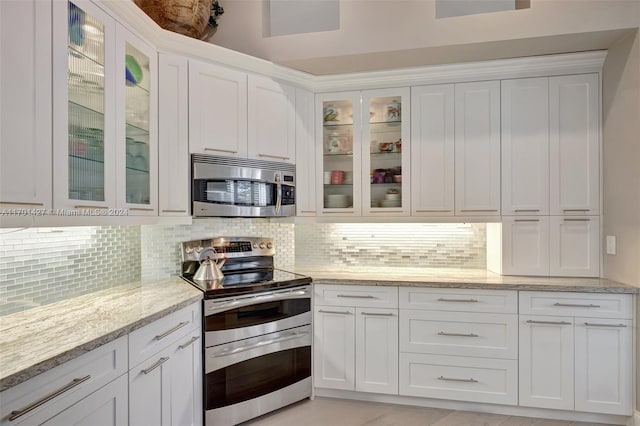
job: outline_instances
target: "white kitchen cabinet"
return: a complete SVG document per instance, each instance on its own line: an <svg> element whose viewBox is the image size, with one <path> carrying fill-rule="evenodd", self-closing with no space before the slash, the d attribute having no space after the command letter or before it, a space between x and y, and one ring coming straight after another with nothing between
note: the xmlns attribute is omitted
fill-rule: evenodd
<svg viewBox="0 0 640 426"><path fill-rule="evenodd" d="M52 58L51 45L52 3L37 0L0 2L0 38L2 42L0 49L0 208L52 208L52 192L50 180L52 172L52 127L51 70Z"/></svg>
<svg viewBox="0 0 640 426"><path fill-rule="evenodd" d="M316 285L314 289L315 295L314 328L314 387L388 394L398 394L398 327L397 288L387 287L328 285Z"/></svg>
<svg viewBox="0 0 640 426"><path fill-rule="evenodd" d="M247 82L248 86L248 116L247 120L248 132L248 157L257 159L295 163L296 134L295 88L268 78L249 74Z"/></svg>
<svg viewBox="0 0 640 426"><path fill-rule="evenodd" d="M573 369L574 353L573 318L561 316L536 316L520 315L519 375L519 404L523 406L570 410L574 410L574 373Z"/></svg>
<svg viewBox="0 0 640 426"><path fill-rule="evenodd" d="M575 322L575 411L627 415L632 413L633 376L631 372L633 348L633 325L631 320L609 319L597 319L576 317Z"/></svg>
<svg viewBox="0 0 640 426"><path fill-rule="evenodd" d="M449 84L428 86L411 87L411 137L412 141L411 152L411 215L416 216L452 216L454 212L454 136L455 132L454 119L454 84Z"/></svg>
<svg viewBox="0 0 640 426"><path fill-rule="evenodd" d="M2 392L0 399L0 426L44 424L57 425L79 424L90 425L97 424L116 425L127 424L127 380L125 375L127 368L127 337L122 337L47 371L29 380Z"/></svg>
<svg viewBox="0 0 640 426"><path fill-rule="evenodd" d="M247 73L220 66L195 60L189 60L189 149L191 153L244 157L247 158Z"/></svg>
<svg viewBox="0 0 640 426"><path fill-rule="evenodd" d="M550 130L550 215L557 215L598 215L600 200L599 192L600 176L600 132L599 120L600 108L599 83L597 73L553 77L549 78Z"/></svg>
<svg viewBox="0 0 640 426"><path fill-rule="evenodd" d="M158 134L159 184L158 199L160 216L188 216L190 200L190 167L188 119L188 61L186 57L161 53L158 58L159 66L158 78L159 86L158 122L159 128Z"/></svg>
<svg viewBox="0 0 640 426"><path fill-rule="evenodd" d="M169 426L200 425L202 421L202 357L201 324L198 320L200 313L200 303L196 303L171 314L131 333L129 339L130 364L129 375L129 421L131 425L148 425Z"/></svg>
<svg viewBox="0 0 640 426"><path fill-rule="evenodd" d="M314 386L334 389L355 390L355 308L324 306L316 306L314 314L314 373L313 378Z"/></svg>
<svg viewBox="0 0 640 426"><path fill-rule="evenodd" d="M497 216L500 212L500 193L501 189L500 170L500 81L486 81L482 82L459 83L455 85L455 214L461 216Z"/></svg>
<svg viewBox="0 0 640 426"><path fill-rule="evenodd" d="M633 367L632 332L633 296L628 294L520 292L520 406L573 410L598 413L632 415L632 386L631 381Z"/></svg>
<svg viewBox="0 0 640 426"><path fill-rule="evenodd" d="M550 216L550 223L549 249L550 257L550 276L598 277L600 269L600 233L599 216Z"/></svg>
<svg viewBox="0 0 640 426"><path fill-rule="evenodd" d="M296 216L316 216L317 212L316 207L316 165L315 132L314 128L315 120L315 100L313 92L297 88L295 89L296 98L296 128L295 132L296 146Z"/></svg>
<svg viewBox="0 0 640 426"><path fill-rule="evenodd" d="M501 81L501 131L502 201L502 215L549 215L549 81L547 77L507 80Z"/></svg>

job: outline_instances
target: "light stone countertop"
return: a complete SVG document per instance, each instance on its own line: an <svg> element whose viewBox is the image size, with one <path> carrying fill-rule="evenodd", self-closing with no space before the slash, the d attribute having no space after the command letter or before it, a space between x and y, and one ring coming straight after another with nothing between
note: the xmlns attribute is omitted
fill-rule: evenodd
<svg viewBox="0 0 640 426"><path fill-rule="evenodd" d="M145 283L134 283L96 292L18 313L0 317L0 391L6 390L54 367L77 357L130 332L202 299L204 293L177 277Z"/></svg>
<svg viewBox="0 0 640 426"><path fill-rule="evenodd" d="M624 293L637 294L640 290L640 282L638 287L599 278L532 277L499 275L486 270L474 269L396 267L365 268L361 267L344 267L340 269L334 268L296 268L295 273L311 276L315 284L375 285L384 286L418 286L440 288L454 288L516 290L609 293Z"/></svg>

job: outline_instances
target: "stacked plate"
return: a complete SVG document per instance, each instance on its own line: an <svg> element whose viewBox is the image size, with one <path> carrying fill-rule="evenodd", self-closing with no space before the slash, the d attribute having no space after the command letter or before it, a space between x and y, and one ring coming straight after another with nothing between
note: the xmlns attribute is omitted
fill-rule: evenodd
<svg viewBox="0 0 640 426"><path fill-rule="evenodd" d="M383 207L400 207L401 205L401 201L400 194L398 193L387 193L386 195L385 193L385 198L381 201L380 206Z"/></svg>
<svg viewBox="0 0 640 426"><path fill-rule="evenodd" d="M325 208L344 208L349 207L350 203L350 196L343 194L327 194L325 197Z"/></svg>

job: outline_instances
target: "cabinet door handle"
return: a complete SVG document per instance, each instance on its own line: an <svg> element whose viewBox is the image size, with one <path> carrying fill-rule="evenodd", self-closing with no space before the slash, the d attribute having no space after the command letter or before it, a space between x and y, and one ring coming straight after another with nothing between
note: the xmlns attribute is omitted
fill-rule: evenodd
<svg viewBox="0 0 640 426"><path fill-rule="evenodd" d="M588 218L565 218L564 221L571 222L587 222L591 220Z"/></svg>
<svg viewBox="0 0 640 426"><path fill-rule="evenodd" d="M459 302L470 303L479 302L478 300L474 299L454 299L442 298L438 298L437 301L446 302Z"/></svg>
<svg viewBox="0 0 640 426"><path fill-rule="evenodd" d="M436 334L443 336L448 336L467 337L479 337L479 335L472 333L465 334L463 333L449 333L441 331Z"/></svg>
<svg viewBox="0 0 640 426"><path fill-rule="evenodd" d="M271 158L279 159L284 160L289 160L290 158L290 157L274 155L258 153L257 155L260 157Z"/></svg>
<svg viewBox="0 0 640 426"><path fill-rule="evenodd" d="M450 381L463 382L474 383L478 383L478 380L472 378L466 379L452 378L441 376L437 378L439 379L437 380Z"/></svg>
<svg viewBox="0 0 640 426"><path fill-rule="evenodd" d="M586 212L590 211L590 209L563 209L563 212Z"/></svg>
<svg viewBox="0 0 640 426"><path fill-rule="evenodd" d="M513 211L517 213L522 212L538 212L541 210L537 209L516 209Z"/></svg>
<svg viewBox="0 0 640 426"><path fill-rule="evenodd" d="M381 316L390 317L394 316L394 313L377 313L365 312L361 312L362 315L373 316Z"/></svg>
<svg viewBox="0 0 640 426"><path fill-rule="evenodd" d="M417 212L427 212L425 213L434 212L432 213L439 212L443 213L447 212L451 212L451 210L436 210L422 209L418 209L414 211Z"/></svg>
<svg viewBox="0 0 640 426"><path fill-rule="evenodd" d="M0 205L16 205L35 206L44 206L44 203L40 203L24 202L14 202L4 201L0 201Z"/></svg>
<svg viewBox="0 0 640 426"><path fill-rule="evenodd" d="M180 323L171 329L159 335L155 335L155 340L160 340L166 337L172 333L185 326L190 323L188 322L180 322Z"/></svg>
<svg viewBox="0 0 640 426"><path fill-rule="evenodd" d="M538 324L557 325L571 325L571 322L561 321L546 321L532 320L528 320L525 322L532 324Z"/></svg>
<svg viewBox="0 0 640 426"><path fill-rule="evenodd" d="M234 150L218 149L210 148L206 148L205 146L204 150L207 151L220 152L234 154L238 153L238 151Z"/></svg>
<svg viewBox="0 0 640 426"><path fill-rule="evenodd" d="M187 342L178 346L178 348L183 349L184 349L192 344L197 340L199 339L199 336L194 336Z"/></svg>
<svg viewBox="0 0 640 426"><path fill-rule="evenodd" d="M336 314L340 314L349 315L352 313L349 311L336 311L322 310L318 310L318 312L323 313Z"/></svg>
<svg viewBox="0 0 640 426"><path fill-rule="evenodd" d="M371 213L402 213L405 211L401 210L370 210ZM376 209L378 208L380 207L376 207Z"/></svg>
<svg viewBox="0 0 640 426"><path fill-rule="evenodd" d="M587 326L609 327L621 328L625 328L628 326L624 324L607 324L591 323L585 322L584 325Z"/></svg>
<svg viewBox="0 0 640 426"><path fill-rule="evenodd" d="M539 219L516 219L513 221L518 222L539 222Z"/></svg>
<svg viewBox="0 0 640 426"><path fill-rule="evenodd" d="M168 209L163 209L160 211L168 213L185 213L188 211L186 210Z"/></svg>
<svg viewBox="0 0 640 426"><path fill-rule="evenodd" d="M554 306L559 307L571 307L590 308L598 308L602 307L600 305L590 304L575 304L563 303L557 302L559 303L554 303L553 307Z"/></svg>
<svg viewBox="0 0 640 426"><path fill-rule="evenodd" d="M80 205L75 205L74 208L77 209L96 209L107 210L111 208L107 206L98 206Z"/></svg>
<svg viewBox="0 0 640 426"><path fill-rule="evenodd" d="M92 375L88 375L81 378L77 378L73 379L70 383L59 389L45 396L39 400L34 402L23 408L11 412L8 418L9 421L12 421L28 413L42 405L50 401L60 395L79 385L84 382L90 379Z"/></svg>
<svg viewBox="0 0 640 426"><path fill-rule="evenodd" d="M316 211L302 210L301 209L301 213L316 213Z"/></svg>
<svg viewBox="0 0 640 426"><path fill-rule="evenodd" d="M128 210L133 211L154 211L154 209L152 208L139 208L133 207L128 209Z"/></svg>
<svg viewBox="0 0 640 426"><path fill-rule="evenodd" d="M157 368L164 363L169 360L169 357L161 357L158 361L151 366L146 369L142 369L141 372L146 375L147 374L148 374Z"/></svg>
<svg viewBox="0 0 640 426"><path fill-rule="evenodd" d="M342 298L351 298L370 299L374 299L377 297L370 295L352 295L342 294L338 294L337 297Z"/></svg>
<svg viewBox="0 0 640 426"><path fill-rule="evenodd" d="M493 209L462 209L461 212L496 212L499 210Z"/></svg>

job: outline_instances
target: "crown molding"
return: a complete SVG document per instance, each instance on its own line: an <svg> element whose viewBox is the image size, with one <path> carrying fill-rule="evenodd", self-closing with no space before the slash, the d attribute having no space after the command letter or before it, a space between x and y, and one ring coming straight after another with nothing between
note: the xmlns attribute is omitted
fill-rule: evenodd
<svg viewBox="0 0 640 426"><path fill-rule="evenodd" d="M120 23L152 44L159 52L184 55L192 59L215 63L251 73L263 75L316 93L377 88L402 87L418 85L504 79L596 72L601 72L607 52L607 50L503 59L474 62L425 66L379 71L324 75L315 75L279 65L269 61L165 30L160 27L131 1L115 0L96 0L97 4L107 12L118 19Z"/></svg>

